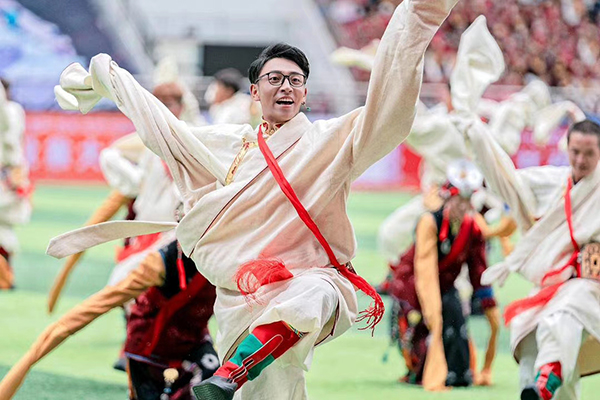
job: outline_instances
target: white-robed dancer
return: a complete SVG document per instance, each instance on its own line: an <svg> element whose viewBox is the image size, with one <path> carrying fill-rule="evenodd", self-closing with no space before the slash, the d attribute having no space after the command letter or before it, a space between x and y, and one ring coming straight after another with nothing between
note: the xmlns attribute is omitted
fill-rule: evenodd
<svg viewBox="0 0 600 400"><path fill-rule="evenodd" d="M485 17L479 16L462 35L454 68L451 77L451 105L441 103L429 109L423 103L419 103L415 120L406 144L423 158L423 173L421 179L421 195L416 196L408 203L391 214L380 226L378 237L378 246L381 253L391 264L395 263L412 242L414 226L420 215L427 210L436 209L441 203L437 194L439 186L443 184L449 163L462 159L472 159L473 155L466 145L462 135L452 123L453 108L472 109L483 118L489 120L488 129L496 140L509 155L515 156L521 144L521 136L524 128L533 127L537 143L544 144L567 115L575 121L583 120L584 115L574 103L565 101L552 104L548 87L539 80L533 80L525 88L501 102L481 98L488 86L499 79L505 68L503 55L495 40L487 29ZM492 194L483 190L473 199L476 210L480 210L484 204L494 210L488 215L501 217L501 224L494 229L489 229L486 223L483 227L485 237L505 236L501 233L512 231L512 220L507 214L503 202ZM374 49L379 44L375 41L367 47L360 50L341 48L332 53L332 61L338 64L357 67L367 70L372 69ZM480 217L479 222L484 224Z"/></svg>
<svg viewBox="0 0 600 400"><path fill-rule="evenodd" d="M75 63L64 72L57 92L61 106L88 112L102 96L112 99L134 123L144 142L166 162L183 196L186 215L178 225L177 235L185 253L192 257L203 274L218 287L215 309L219 330L217 341L220 355L226 362L216 378L197 388L196 395L205 398L218 392L221 398L232 398L235 388L240 399L305 399L306 393L303 369L308 367L315 345L340 335L352 325L357 315L356 286L374 297L375 305L366 315L372 317L371 326L381 318L383 304L374 290L349 267L356 244L345 206L351 182L375 162L395 148L409 133L421 84L423 55L429 42L456 2L449 0L406 0L398 7L381 42L370 84L366 105L340 118L312 123L299 110L307 95L308 62L301 51L288 45L272 45L251 66L252 97L261 103L265 121L256 131L248 125L230 125L191 129L178 121L128 74L106 56L93 57L89 73ZM131 225L108 223L103 226L67 234L51 243L49 253L60 257L93 244L143 229L140 223ZM148 224L156 230L171 228L169 224Z"/></svg>
<svg viewBox="0 0 600 400"><path fill-rule="evenodd" d="M99 159L102 172L111 190L109 195L87 222L88 226L99 224L109 220L124 208L130 208L128 218L135 220L151 220L159 222L175 223L177 219L177 212L182 202L181 196L164 162L155 154L145 147L139 135L134 132L116 141L110 146L101 151ZM128 238L127 245L116 255L117 262L106 284L113 286L125 278L131 271L137 267L147 254L160 248L175 240L175 233L171 231ZM194 107L185 102L184 89L175 80L163 81L154 88L153 94L177 117L192 115L192 121L199 121L192 112L186 111ZM69 277L84 253L82 252L70 256L57 277L49 293L48 310L52 312Z"/></svg>
<svg viewBox="0 0 600 400"><path fill-rule="evenodd" d="M182 203L181 196L166 166L161 159L145 147L138 133L134 132L119 139L101 151L99 158L100 166L105 179L112 190L107 198L94 212L85 225L91 226L108 221L125 207L129 207L128 218L135 220L149 220L176 223L178 209ZM177 64L173 58L165 57L157 64L153 76L154 85L153 94L178 118L191 126L203 126L206 122L200 113L198 101L185 83L180 79ZM174 231L129 238L126 247L117 256L117 262L108 281L108 285L115 285L122 280L151 252L161 248L175 239ZM69 256L49 292L48 309L51 314L70 275L84 254L82 252Z"/></svg>
<svg viewBox="0 0 600 400"><path fill-rule="evenodd" d="M20 104L10 100L8 89L9 85L5 80L1 80L0 87L0 290L13 288L14 276L10 263L10 259L18 249L18 240L14 229L15 225L28 223L32 209L30 199L31 187L28 176L28 167L24 150L25 113Z"/></svg>
<svg viewBox="0 0 600 400"><path fill-rule="evenodd" d="M240 72L232 68L228 68L218 71L214 76L214 80L209 86L205 94L205 98L210 105L209 112L211 123L215 125L224 124L244 124L249 123L255 127L260 121L260 115L259 108L249 95L241 91L241 87L243 78Z"/></svg>
<svg viewBox="0 0 600 400"><path fill-rule="evenodd" d="M486 283L503 282L511 272L517 272L533 283L535 287L530 297L508 306L505 317L510 324L512 350L520 365L522 399L579 399L579 377L600 372L599 354L600 324L600 282L583 278L579 254L591 243L600 241L600 223L596 211L600 204L600 126L588 120L572 124L568 134L568 151L570 167L545 166L516 170L509 157L493 138L481 122L464 110L462 118L455 121L465 133L476 154L476 159L491 189L506 201L524 234L512 253L501 263L490 268L483 276Z"/></svg>

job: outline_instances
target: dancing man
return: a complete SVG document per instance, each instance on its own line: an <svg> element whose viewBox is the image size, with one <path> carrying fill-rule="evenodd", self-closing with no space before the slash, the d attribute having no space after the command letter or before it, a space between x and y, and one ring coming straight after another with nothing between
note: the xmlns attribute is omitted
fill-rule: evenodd
<svg viewBox="0 0 600 400"><path fill-rule="evenodd" d="M61 107L88 112L102 96L112 99L134 123L145 144L165 161L184 198L185 215L176 229L183 250L217 289L215 312L219 329L217 345L224 363L215 375L194 389L199 399L232 399L234 395L242 399L306 399L304 370L308 368L314 346L343 334L355 321L357 314L356 288L374 298L374 304L362 315L371 329L383 317L383 303L373 288L355 273L349 262L354 256L356 243L345 207L351 183L370 166L398 146L410 132L421 83L423 55L429 42L454 5L454 0L406 0L397 8L379 47L365 106L336 119L312 123L299 111L307 96L308 60L299 49L281 43L268 47L250 67L251 95L261 104L264 121L256 131L248 125L227 125L190 129L175 118L166 108L105 54L92 58L89 73L76 63L66 69L56 92ZM79 251L91 245L142 231L142 225L124 222L75 231L52 240L48 253L60 257ZM148 232L172 228L168 224L148 223Z"/></svg>
<svg viewBox="0 0 600 400"><path fill-rule="evenodd" d="M597 246L592 243L600 241L600 222L597 217L597 209L600 203L600 171L597 166L600 159L600 126L593 121L587 120L573 124L568 131L568 150L570 166L563 167L545 166L516 170L511 160L489 133L481 122L465 113L463 118L456 121L474 148L476 159L490 187L506 201L524 234L512 253L501 263L485 271L482 281L488 284L495 282L503 283L511 272L517 272L536 285L530 297L511 304L505 311L506 322L510 324L512 350L520 365L522 400L579 399L579 377L600 372L597 347L600 336L600 307L597 301L600 295L600 285L597 281Z"/></svg>

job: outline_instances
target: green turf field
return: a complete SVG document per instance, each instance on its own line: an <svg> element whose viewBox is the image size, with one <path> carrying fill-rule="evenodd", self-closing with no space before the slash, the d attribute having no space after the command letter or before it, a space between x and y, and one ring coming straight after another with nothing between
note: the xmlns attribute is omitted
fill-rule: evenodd
<svg viewBox="0 0 600 400"><path fill-rule="evenodd" d="M46 314L46 294L62 262L46 257L44 252L49 239L53 236L81 226L107 193L107 189L99 187L37 186L34 198L35 211L31 223L18 229L22 250L15 260L17 290L10 292L0 292L0 376L4 374L8 369L27 349L44 327L82 299L103 287L111 270L115 244L106 244L89 252L71 278L66 294L52 317ZM508 332L504 330L501 335L500 349L494 369L496 385L491 388L476 388L456 390L442 394L433 394L397 383L397 379L404 371L397 351L392 350L387 365L381 361L388 346L387 320L378 327L373 338L370 333L353 330L335 341L317 349L312 368L308 375L308 385L311 399L323 400L406 399L416 400L435 399L460 400L475 399L518 399L518 383L517 367L508 352ZM35 400L122 400L126 398L126 376L111 369L124 337L124 322L120 311L116 310L96 321L50 355L34 368L15 399ZM356 193L351 196L349 210L359 242L359 250L354 266L365 278L376 283L385 276L386 266L376 251L376 234L379 223L390 213L408 199L409 195L398 193ZM497 298L503 305L527 292L528 285L517 277L510 279L504 288L497 290ZM471 318L470 328L479 348L484 348L488 329L483 319ZM600 390L600 378L593 377L583 380L583 399L593 399ZM368 300L362 297L364 306Z"/></svg>

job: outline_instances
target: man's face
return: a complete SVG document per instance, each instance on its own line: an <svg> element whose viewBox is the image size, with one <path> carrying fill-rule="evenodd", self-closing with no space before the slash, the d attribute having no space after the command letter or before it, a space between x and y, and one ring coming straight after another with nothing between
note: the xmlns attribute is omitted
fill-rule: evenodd
<svg viewBox="0 0 600 400"><path fill-rule="evenodd" d="M471 204L470 199L466 198L456 195L447 200L445 208L448 209L449 217L452 221L461 222L466 214L471 210Z"/></svg>
<svg viewBox="0 0 600 400"><path fill-rule="evenodd" d="M181 99L176 97L170 96L157 96L157 98L172 112L175 117L179 118L183 110L183 105Z"/></svg>
<svg viewBox="0 0 600 400"><path fill-rule="evenodd" d="M214 95L214 99L213 104L219 104L231 98L235 93L235 91L231 88L218 81L215 84L214 91L215 89Z"/></svg>
<svg viewBox="0 0 600 400"><path fill-rule="evenodd" d="M306 100L307 90L305 86L297 87L291 86L289 79L285 79L282 85L278 87L270 84L265 74L272 72L280 72L285 75L293 73L303 74L302 69L295 63L289 60L282 58L276 58L268 61L260 72L258 77L262 77L257 83L251 85L251 92L253 100L260 102L263 113L263 118L270 123L284 123L290 120L298 114L302 103Z"/></svg>
<svg viewBox="0 0 600 400"><path fill-rule="evenodd" d="M598 141L598 137L594 134L586 134L574 131L570 134L568 146L569 161L572 168L573 178L575 182L576 182L592 173L595 169L600 159L600 144Z"/></svg>
<svg viewBox="0 0 600 400"><path fill-rule="evenodd" d="M175 117L179 118L183 110L183 103L182 99L183 95L183 91L181 89L177 84L173 83L167 83L156 86L153 92L154 96L162 103L171 111Z"/></svg>

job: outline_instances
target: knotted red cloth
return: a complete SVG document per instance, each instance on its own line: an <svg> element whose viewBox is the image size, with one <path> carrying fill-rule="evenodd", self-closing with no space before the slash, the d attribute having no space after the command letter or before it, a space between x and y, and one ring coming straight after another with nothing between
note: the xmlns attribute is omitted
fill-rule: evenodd
<svg viewBox="0 0 600 400"><path fill-rule="evenodd" d="M357 288L373 299L374 303L367 309L359 313L357 322L366 321L366 327L359 329L370 329L374 331L375 326L380 322L384 315L385 307L382 299L373 287L363 278L338 261L333 251L316 224L297 196L290 184L285 177L274 156L264 139L261 126L258 133L258 142L259 148L265 159L271 173L281 189L293 206L301 219L311 231L326 252L332 265ZM236 277L238 287L242 293L252 290L258 285L266 284L280 280L293 277L280 260L256 260L242 266ZM249 274L253 276L255 285L248 285ZM275 280L273 274L282 275Z"/></svg>

